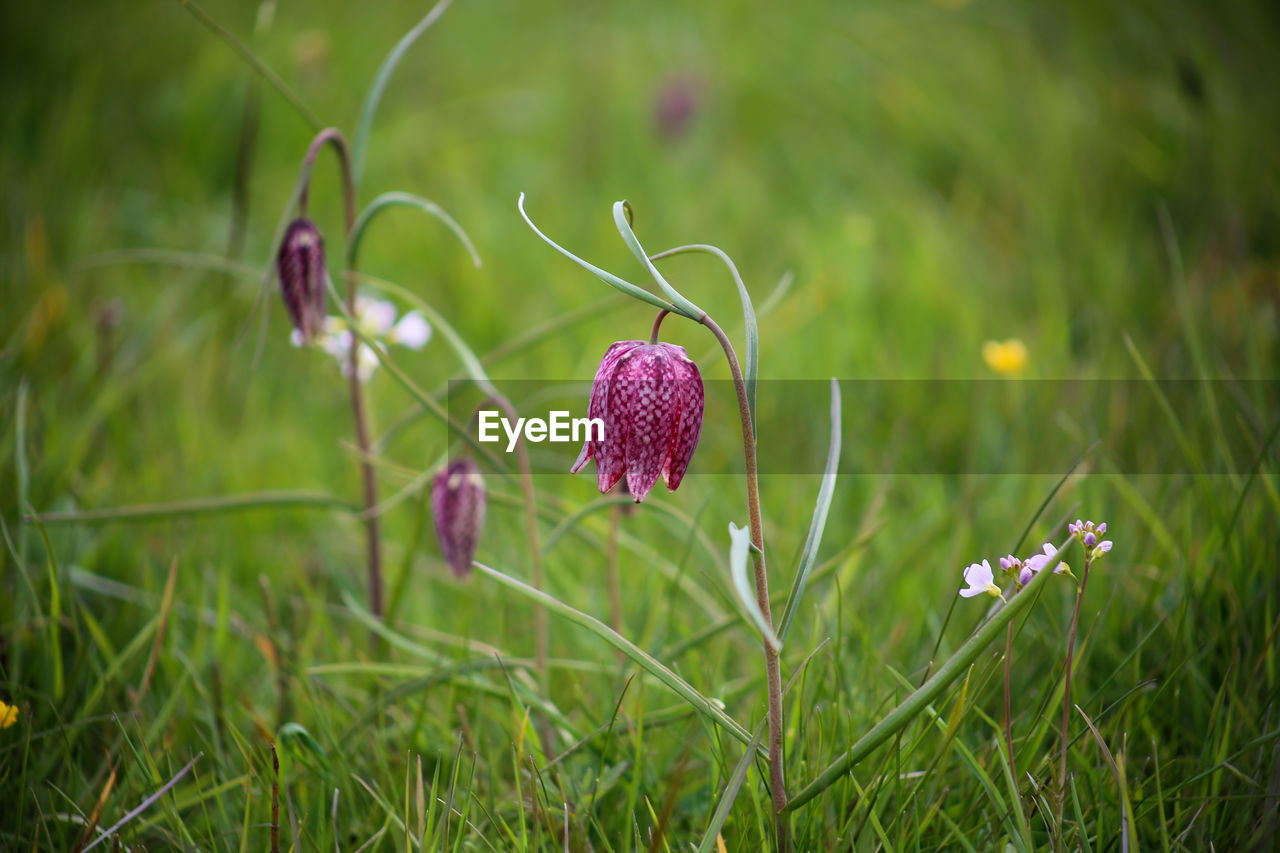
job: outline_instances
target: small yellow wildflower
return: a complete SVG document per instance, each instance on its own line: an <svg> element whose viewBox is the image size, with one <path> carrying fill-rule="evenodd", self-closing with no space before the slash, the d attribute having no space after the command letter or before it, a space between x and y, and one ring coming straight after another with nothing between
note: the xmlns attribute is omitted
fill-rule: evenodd
<svg viewBox="0 0 1280 853"><path fill-rule="evenodd" d="M6 704L3 700L0 700L0 731L14 725L17 721L19 711L16 706Z"/></svg>
<svg viewBox="0 0 1280 853"><path fill-rule="evenodd" d="M1026 347L1021 340L1015 338L1005 341L997 341L991 340L984 343L982 350L983 357L987 365L999 374L1006 376L1015 376L1021 373L1026 368L1028 360L1028 353Z"/></svg>

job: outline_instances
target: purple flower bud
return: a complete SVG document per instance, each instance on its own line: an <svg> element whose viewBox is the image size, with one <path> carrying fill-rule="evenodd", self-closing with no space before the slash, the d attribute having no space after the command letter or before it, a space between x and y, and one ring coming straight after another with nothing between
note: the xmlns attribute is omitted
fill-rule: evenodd
<svg viewBox="0 0 1280 853"><path fill-rule="evenodd" d="M311 220L301 217L289 224L277 256L277 267L283 298L294 326L301 335L304 343L309 344L320 331L326 314L325 270L323 240L319 231Z"/></svg>
<svg viewBox="0 0 1280 853"><path fill-rule="evenodd" d="M1026 586L1034 579L1035 573L1030 567L1024 565L1019 574L1018 581L1019 586Z"/></svg>
<svg viewBox="0 0 1280 853"><path fill-rule="evenodd" d="M1096 532L1099 535L1105 535L1106 530L1108 525L1104 522L1097 525Z"/></svg>
<svg viewBox="0 0 1280 853"><path fill-rule="evenodd" d="M1009 557L1002 557L998 559L1002 570L1007 571L1011 568L1011 563Z"/></svg>
<svg viewBox="0 0 1280 853"><path fill-rule="evenodd" d="M451 463L433 478L431 490L431 510L442 554L456 578L464 578L469 576L486 510L486 494L482 478L475 462L469 459L461 459Z"/></svg>
<svg viewBox="0 0 1280 853"><path fill-rule="evenodd" d="M1092 548L1096 544L1097 540L1096 536L1092 531L1084 534L1083 541L1083 545L1088 548Z"/></svg>
<svg viewBox="0 0 1280 853"><path fill-rule="evenodd" d="M1112 548L1113 544L1111 540L1103 540L1094 551L1094 556L1100 556L1109 552Z"/></svg>
<svg viewBox="0 0 1280 853"><path fill-rule="evenodd" d="M628 489L639 504L661 476L670 491L676 491L687 469L699 439L703 415L704 393L700 373L681 346L666 343L648 344L642 341L618 341L609 347L598 368L589 400L588 417L603 420L603 440L588 439L571 470L577 474L591 457L596 460L598 489L604 494L625 475Z"/></svg>

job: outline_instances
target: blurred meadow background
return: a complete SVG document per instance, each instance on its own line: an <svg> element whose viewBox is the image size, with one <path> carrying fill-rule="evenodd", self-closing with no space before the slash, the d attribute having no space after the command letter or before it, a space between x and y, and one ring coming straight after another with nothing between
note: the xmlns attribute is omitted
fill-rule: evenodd
<svg viewBox="0 0 1280 853"><path fill-rule="evenodd" d="M582 256L635 282L645 277L616 235L609 205L628 198L647 249L712 242L733 256L760 310L759 456L798 438L821 457L830 433L822 394L809 417L768 396L774 380L844 380L846 427L860 409L855 380L947 381L937 406L911 404L842 434L846 450L874 463L839 477L818 563L783 653L789 790L801 790L963 643L993 599L956 599L964 565L1063 541L1068 519L1107 520L1115 549L1092 568L1075 647L1065 817L1056 816L1064 661L1075 586L1057 577L1019 621L1009 663L1015 769L1003 754L1004 642L994 642L936 703L791 817L797 849L1271 849L1280 826L1280 742L1276 340L1280 287L1280 113L1274 78L1280 18L1272 4L931 2L611 3L456 0L395 69L372 128L359 198L402 189L437 201L468 231L484 263L477 269L450 231L415 210L388 211L363 241L361 268L430 302L484 359L495 384L587 383L609 343L647 334L654 311L610 290L541 243L516 213L519 192L540 228ZM431 8L424 3L51 2L0 7L0 700L18 711L0 731L0 850L81 849L123 820L112 849L692 850L762 850L774 842L764 762L734 779L744 748L594 634L553 613L548 678L534 671L534 605L481 573L459 583L441 560L421 487L456 441L383 368L367 384L379 483L390 612L377 643L366 607L358 463L345 384L328 356L294 348L271 270L272 241L310 138L324 125L353 132L364 93L387 52ZM634 514L574 514L597 498L593 473L536 477L548 594L608 622L606 570L616 523L624 634L756 732L765 713L759 637L739 613L728 573L728 523L746 523L733 412L708 408L703 449L678 493L659 488ZM1054 402L971 423L989 380L1122 380L1132 394L1161 379L1209 381L1203 407L1124 407L1097 430ZM775 467L761 485L774 608L789 590L821 482L819 466L790 474ZM483 464L491 501L477 559L513 577L528 578L519 483ZM741 342L741 309L729 276L711 258L666 261L670 278ZM438 330L424 350L389 353L406 376L443 397L461 364ZM341 193L333 157L320 155L310 205L336 267L343 251ZM1058 448L1080 467L977 464L969 455L1012 438ZM687 347L708 381L728 379L726 362L703 329L671 316L662 337ZM914 446L953 424L972 424L938 468L896 473ZM1007 379L983 359L984 342L1019 339L1027 358ZM1170 448L1159 464L1134 465L1105 451L1114 438ZM245 56L250 54L297 95L293 104Z"/></svg>

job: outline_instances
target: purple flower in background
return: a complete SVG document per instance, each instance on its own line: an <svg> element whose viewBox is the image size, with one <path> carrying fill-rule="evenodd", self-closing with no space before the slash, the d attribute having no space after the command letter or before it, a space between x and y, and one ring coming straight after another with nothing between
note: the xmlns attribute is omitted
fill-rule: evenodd
<svg viewBox="0 0 1280 853"><path fill-rule="evenodd" d="M326 315L325 267L323 241L319 231L311 220L301 217L290 223L280 246L277 258L277 268L283 299L294 326L304 343L309 344L320 331Z"/></svg>
<svg viewBox="0 0 1280 853"><path fill-rule="evenodd" d="M653 117L655 129L659 135L669 141L673 141L685 135L700 104L702 88L701 81L695 76L686 74L669 78L655 95L653 106Z"/></svg>
<svg viewBox="0 0 1280 853"><path fill-rule="evenodd" d="M433 478L431 489L431 510L442 554L456 578L466 578L470 573L486 508L486 495L483 482L477 464L469 459L461 459L451 463Z"/></svg>
<svg viewBox="0 0 1280 853"><path fill-rule="evenodd" d="M577 474L591 457L596 460L598 489L604 494L625 475L627 487L637 503L641 502L661 476L669 491L675 491L686 472L699 439L703 416L704 392L700 373L681 346L664 343L649 344L642 341L619 341L610 346L599 365L591 391L588 416L603 421L603 436L599 441L590 435L571 470Z"/></svg>

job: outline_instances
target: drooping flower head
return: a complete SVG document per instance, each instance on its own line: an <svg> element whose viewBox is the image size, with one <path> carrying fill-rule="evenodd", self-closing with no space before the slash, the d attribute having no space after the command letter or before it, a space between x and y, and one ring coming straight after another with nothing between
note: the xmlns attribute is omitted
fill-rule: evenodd
<svg viewBox="0 0 1280 853"><path fill-rule="evenodd" d="M675 492L687 470L699 439L703 416L704 393L700 372L681 346L665 343L648 343L638 340L614 342L601 360L592 387L587 416L603 421L603 439L597 440L591 434L571 470L577 474L591 457L596 460L598 489L605 493L625 475L627 487L637 503L643 501L660 475L669 490Z"/></svg>
<svg viewBox="0 0 1280 853"><path fill-rule="evenodd" d="M469 459L460 459L449 464L433 478L431 490L431 510L442 554L456 578L466 578L470 573L486 510L486 491L476 462Z"/></svg>
<svg viewBox="0 0 1280 853"><path fill-rule="evenodd" d="M289 224L277 256L277 268L283 299L297 333L304 343L309 343L320 333L326 314L325 266L323 240L319 231L311 220L301 216Z"/></svg>

